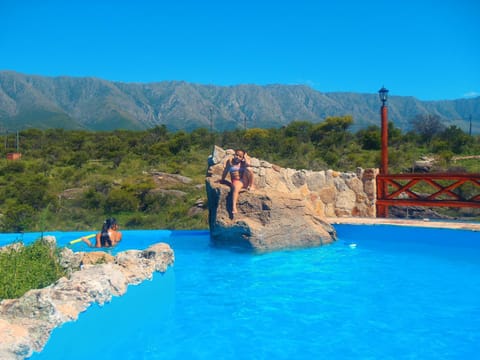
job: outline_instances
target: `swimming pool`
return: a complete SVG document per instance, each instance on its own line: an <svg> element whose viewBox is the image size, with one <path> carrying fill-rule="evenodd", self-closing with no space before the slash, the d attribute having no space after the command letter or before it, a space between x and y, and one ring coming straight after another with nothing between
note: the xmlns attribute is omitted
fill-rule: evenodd
<svg viewBox="0 0 480 360"><path fill-rule="evenodd" d="M480 233L471 231L391 226L335 225L340 239L336 243L325 247L255 255L228 251L210 247L208 232L177 232L139 231L125 232L123 247L144 247L159 240L169 243L175 251L176 264L163 275L157 273L153 279L138 286L130 286L126 294L101 307L95 305L80 315L78 321L66 324L54 331L44 350L31 359L263 359L309 359L313 358L338 359L471 359L477 357L480 343ZM64 233L59 242L74 238L75 234Z"/></svg>

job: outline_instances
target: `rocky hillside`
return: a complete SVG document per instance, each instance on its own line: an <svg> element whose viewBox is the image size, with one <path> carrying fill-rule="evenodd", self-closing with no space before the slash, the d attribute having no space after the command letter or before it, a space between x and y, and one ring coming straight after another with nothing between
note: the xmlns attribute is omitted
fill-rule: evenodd
<svg viewBox="0 0 480 360"><path fill-rule="evenodd" d="M279 127L295 120L307 120L315 123L323 121L327 116L337 116L352 115L354 119L354 131L372 124L379 124L379 111L380 103L377 93L368 94L350 93L322 93L304 85L265 85L214 86L172 81L153 83L122 83L93 78L59 77L48 77L22 74L9 71L0 71L0 130L18 130L30 127L42 129L53 128L100 130L129 129L145 129L164 124L171 130L192 130L199 127L212 128L218 131L246 127ZM421 101L413 97L391 96L389 100L389 119L403 130L408 130L410 120L416 115L426 113L439 115L447 125L454 124L468 132L468 119L472 117L473 133L480 133L480 97L475 98L444 101Z"/></svg>

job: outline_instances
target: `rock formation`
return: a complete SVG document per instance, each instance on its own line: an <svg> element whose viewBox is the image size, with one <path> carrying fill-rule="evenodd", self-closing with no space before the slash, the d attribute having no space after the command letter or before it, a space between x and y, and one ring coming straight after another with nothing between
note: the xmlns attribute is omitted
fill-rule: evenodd
<svg viewBox="0 0 480 360"><path fill-rule="evenodd" d="M335 229L323 219L334 217L375 217L375 200L376 190L375 183L376 169L358 169L356 173L342 173L331 170L321 171L296 170L285 168L254 158L250 159L251 168L254 174L256 190L242 192L239 197L238 208L239 213L234 216L230 213L231 205L230 186L219 183L226 159L235 152L216 147L210 157L206 180L206 187L209 209L209 225L213 243L220 246L237 247L261 252L280 249L315 246L331 243L336 237Z"/></svg>
<svg viewBox="0 0 480 360"><path fill-rule="evenodd" d="M129 284L138 284L144 280L152 277L154 271L165 272L168 266L174 263L174 253L168 244L160 243L151 246L145 250L131 250L119 253L114 257L102 251L85 253L74 253L69 249L64 249L62 259L65 259L64 266L71 268L78 266L82 269L78 271L71 271L70 276L59 279L55 284L42 289L30 290L21 298L4 300L0 303L0 360L23 359L42 349L54 328L66 322L74 320L93 303L103 304L110 301L113 296L119 296L125 293Z"/></svg>

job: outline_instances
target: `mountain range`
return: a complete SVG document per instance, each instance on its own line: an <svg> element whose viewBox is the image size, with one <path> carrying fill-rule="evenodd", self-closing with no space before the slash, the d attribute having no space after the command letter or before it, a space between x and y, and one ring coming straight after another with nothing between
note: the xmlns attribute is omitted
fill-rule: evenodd
<svg viewBox="0 0 480 360"><path fill-rule="evenodd" d="M0 71L0 131L13 131L28 128L46 129L51 128L80 129L96 131L121 129L142 130L165 124L170 131L182 130L190 131L202 127L220 131L238 128L263 128L280 127L297 120L316 123L324 121L326 117L352 115L354 122L353 131L372 125L380 125L380 101L377 93L370 94L346 92L335 92L323 93L305 85L244 85L226 86L204 85L179 81L167 81L151 83L123 83L88 77L51 77L23 74L11 71ZM409 129L411 121L418 114L438 115L445 125L455 125L468 133L471 122L472 134L480 134L480 97L466 99L433 101L423 101L407 96L390 96L388 100L389 118L397 127L405 131Z"/></svg>

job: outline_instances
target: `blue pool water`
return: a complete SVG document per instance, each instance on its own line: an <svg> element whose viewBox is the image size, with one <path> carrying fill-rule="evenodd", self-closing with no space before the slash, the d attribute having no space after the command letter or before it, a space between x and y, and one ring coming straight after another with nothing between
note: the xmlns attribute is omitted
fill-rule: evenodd
<svg viewBox="0 0 480 360"><path fill-rule="evenodd" d="M392 226L335 225L340 239L332 245L318 248L268 253L261 255L234 252L210 247L208 232L168 231L125 231L121 248L143 248L154 242L163 241L169 243L175 251L175 264L164 275L156 274L153 279L138 286L130 286L126 294L101 307L95 305L80 315L78 321L66 324L54 331L44 350L31 359L133 359L470 359L477 358L480 347L480 232ZM58 243L66 242L78 236L74 233L62 233Z"/></svg>

